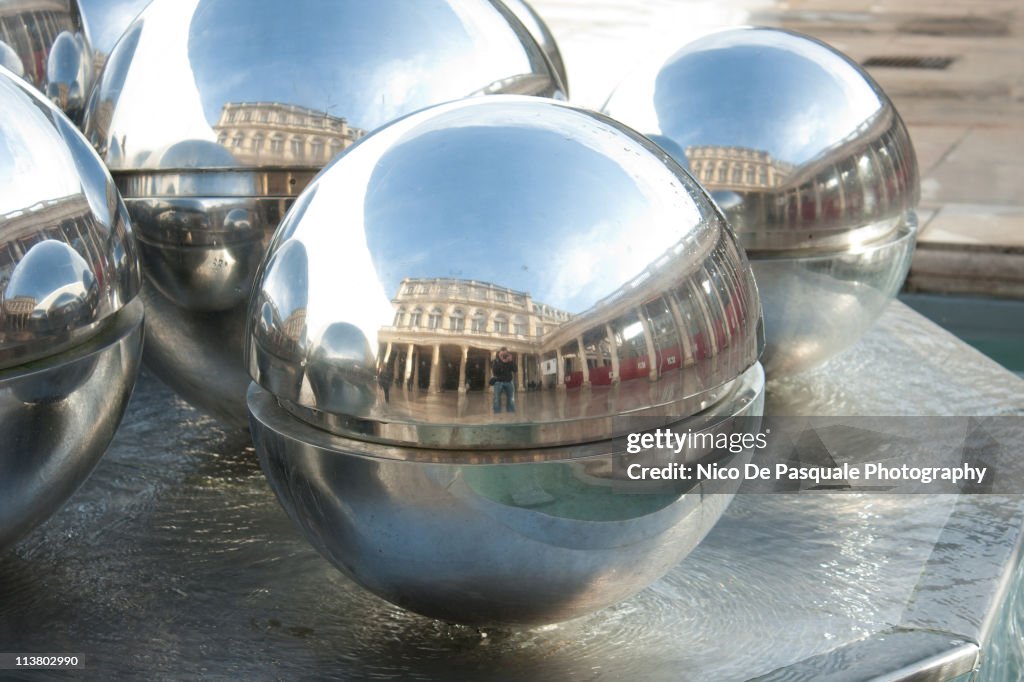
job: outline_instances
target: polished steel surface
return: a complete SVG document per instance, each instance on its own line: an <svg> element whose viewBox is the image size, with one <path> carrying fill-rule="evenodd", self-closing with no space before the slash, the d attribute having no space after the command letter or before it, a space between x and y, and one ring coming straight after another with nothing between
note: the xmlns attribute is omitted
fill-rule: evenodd
<svg viewBox="0 0 1024 682"><path fill-rule="evenodd" d="M702 540L727 507L739 482L717 481L688 484L671 492L653 492L623 477L624 441L606 441L596 448L545 448L514 463L485 464L494 452L467 453L463 459L446 451L381 446L334 436L291 417L268 392L254 384L249 392L251 429L261 465L282 505L314 546L350 578L384 599L410 610L446 621L481 624L545 624L576 618L627 598L663 575ZM754 428L763 406L764 373L756 364L734 386L726 398L707 412L674 425L678 432L721 433ZM729 465L741 466L750 454L728 455ZM679 452L677 462L696 462L696 452Z"/></svg>
<svg viewBox="0 0 1024 682"><path fill-rule="evenodd" d="M308 0L290 5L286 11L270 0L159 0L148 6L126 31L110 55L89 108L85 130L111 168L138 229L148 284L169 301L148 318L146 362L182 394L197 395L181 382L181 375L195 374L189 366L168 367L165 362L178 354L177 345L186 345L205 355L204 364L220 352L222 324L204 331L195 327L196 314L219 311L234 320L246 302L256 269L272 233L295 196L329 160L379 126L425 106L476 94L511 93L565 97L544 53L516 19L487 0L387 0L379 2ZM240 358L205 376L198 404L245 424L244 390L225 400L223 386L246 386L246 375ZM243 328L238 327L227 344L241 343ZM185 339L187 329L196 329L197 335Z"/></svg>
<svg viewBox="0 0 1024 682"><path fill-rule="evenodd" d="M910 268L917 231L916 213L911 212L907 223L885 240L846 251L800 255L781 255L751 259L751 265L762 296L766 344L762 361L769 376L784 376L805 371L823 364L831 358L854 344L878 318L900 289Z"/></svg>
<svg viewBox="0 0 1024 682"><path fill-rule="evenodd" d="M114 435L131 395L142 354L143 304L136 299L103 323L98 333L72 349L22 366L0 370L0 422L3 434L3 446L0 451L0 547L5 548L57 511L88 476L102 456Z"/></svg>
<svg viewBox="0 0 1024 682"><path fill-rule="evenodd" d="M758 295L747 262L713 202L679 166L646 139L600 115L551 100L507 96L462 100L410 115L368 137L325 170L299 197L273 239L250 302L247 354L251 376L301 418L338 433L384 442L441 447L529 447L605 439L617 434L616 416L646 414L670 423L717 402L725 385L757 361L762 343ZM509 353L508 365L497 362L503 348Z"/></svg>
<svg viewBox="0 0 1024 682"><path fill-rule="evenodd" d="M80 121L96 72L88 39L85 33L77 0L0 0L0 63L35 86L77 123Z"/></svg>
<svg viewBox="0 0 1024 682"><path fill-rule="evenodd" d="M836 50L812 38L771 28L739 28L713 33L690 42L656 69L643 70L623 84L609 99L603 110L655 139L699 180L721 207L752 261L764 305L766 337L765 370L772 376L796 373L816 367L852 344L872 324L906 278L917 230L915 209L920 193L916 158L906 127L889 99L863 69Z"/></svg>
<svg viewBox="0 0 1024 682"><path fill-rule="evenodd" d="M81 342L136 296L140 287L138 254L124 206L103 163L68 119L26 84L7 73L0 73L0 216L0 369L57 353Z"/></svg>
<svg viewBox="0 0 1024 682"><path fill-rule="evenodd" d="M568 97L569 93L567 73L561 53L553 35L545 22L535 9L524 0L495 0L500 4L504 4L526 28L542 49L551 64L561 83L563 93Z"/></svg>
<svg viewBox="0 0 1024 682"><path fill-rule="evenodd" d="M861 67L834 49L810 37L772 28L739 28L713 33L688 43L660 66L634 74L608 99L603 111L653 138L686 167L718 201L752 259L764 251L836 251L887 238L917 204L920 191L916 158L906 127L888 97Z"/></svg>
<svg viewBox="0 0 1024 682"><path fill-rule="evenodd" d="M93 59L98 74L102 69L115 44L137 15L149 4L150 0L77 0L85 29L93 54Z"/></svg>

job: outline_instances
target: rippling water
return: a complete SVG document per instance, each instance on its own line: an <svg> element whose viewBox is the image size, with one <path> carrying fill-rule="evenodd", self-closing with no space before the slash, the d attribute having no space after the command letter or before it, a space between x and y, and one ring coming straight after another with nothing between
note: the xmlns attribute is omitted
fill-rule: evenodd
<svg viewBox="0 0 1024 682"><path fill-rule="evenodd" d="M670 575L625 603L574 622L526 631L485 631L443 624L393 608L343 578L297 534L267 487L245 434L231 432L179 402L154 380L143 378L125 425L100 469L65 511L0 560L0 642L4 651L64 651L85 654L97 671L192 676L205 672L253 678L333 673L380 679L427 679L452 673L580 679L624 677L738 679L772 670L884 630L898 623L956 499L945 496L739 496L706 540Z"/></svg>

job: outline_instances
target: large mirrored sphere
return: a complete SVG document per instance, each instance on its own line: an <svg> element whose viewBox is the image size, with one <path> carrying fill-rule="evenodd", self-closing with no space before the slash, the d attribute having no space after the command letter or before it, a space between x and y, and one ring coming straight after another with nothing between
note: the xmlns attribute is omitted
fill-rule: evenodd
<svg viewBox="0 0 1024 682"><path fill-rule="evenodd" d="M532 447L604 439L617 435L616 416L644 414L671 422L704 409L726 391L729 383L755 363L760 351L760 305L748 264L717 207L677 163L643 137L602 116L550 100L503 96L447 104L404 118L351 149L308 186L279 228L253 292L249 312L248 363L252 377L301 417L341 434L399 444L447 447Z"/></svg>
<svg viewBox="0 0 1024 682"><path fill-rule="evenodd" d="M701 462L740 467L750 460L748 452L718 457L691 447L663 459L643 457L634 461L623 451L624 439L564 447L508 450L444 450L387 446L337 436L295 418L268 392L253 383L249 395L253 437L265 474L285 510L314 546L341 571L373 593L404 608L447 621L484 625L538 625L576 618L626 599L655 581L686 557L713 527L730 503L738 481L658 484L629 480L624 473L632 461L652 466ZM735 381L722 399L700 414L671 427L682 437L689 433L712 438L756 431L764 401L764 373L757 363Z"/></svg>
<svg viewBox="0 0 1024 682"><path fill-rule="evenodd" d="M284 6L267 0L156 0L131 24L109 56L87 116L86 131L112 170L139 231L146 275L147 327L146 364L191 402L241 424L245 422L245 391L248 381L242 362L242 314L257 266L281 217L310 179L332 158L372 130L400 116L429 105L471 95L503 92L562 97L561 89L542 50L515 19L486 0L380 0L305 0Z"/></svg>
<svg viewBox="0 0 1024 682"><path fill-rule="evenodd" d="M0 547L10 544L54 513L83 481L105 451L127 404L140 362L142 340L142 304L136 298L141 285L138 254L125 209L102 162L70 121L18 77L0 69L0 196L0 431L4 435L0 455Z"/></svg>
<svg viewBox="0 0 1024 682"><path fill-rule="evenodd" d="M915 154L906 127L888 97L858 65L827 45L806 36L769 28L740 28L709 34L686 45L661 65L630 76L606 103L603 111L653 138L695 176L720 204L751 258L764 301L767 345L764 363L769 375L793 373L814 367L853 343L870 326L897 291L906 276L915 239L919 180Z"/></svg>
<svg viewBox="0 0 1024 682"><path fill-rule="evenodd" d="M657 493L625 487L622 434L666 424L680 430L747 430L763 405L760 304L747 262L716 206L679 165L645 138L605 117L551 100L499 95L444 104L410 115L370 135L329 166L300 196L275 235L253 290L248 331L251 430L265 473L286 510L315 546L347 575L385 599L429 616L469 623L546 623L580 616L631 595L664 573L698 543L730 501L729 487L687 486ZM678 453L678 462L690 462L710 454L692 449Z"/></svg>
<svg viewBox="0 0 1024 682"><path fill-rule="evenodd" d="M76 123L80 123L86 101L94 81L96 70L77 0L0 0L0 64L29 82L64 111Z"/></svg>

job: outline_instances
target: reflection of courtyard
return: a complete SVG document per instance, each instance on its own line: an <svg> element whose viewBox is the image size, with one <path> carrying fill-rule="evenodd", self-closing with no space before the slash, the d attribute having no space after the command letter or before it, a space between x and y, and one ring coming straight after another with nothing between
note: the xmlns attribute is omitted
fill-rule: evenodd
<svg viewBox="0 0 1024 682"><path fill-rule="evenodd" d="M437 425L443 423L479 424L496 422L513 424L524 423L536 429L544 429L547 422L585 420L589 418L605 418L609 415L626 415L630 413L676 418L705 408L725 390L707 391L707 385L715 374L711 363L689 367L686 372L676 371L665 372L657 381L635 380L609 385L594 385L572 389L516 390L516 413L493 414L493 390L484 390L432 392L424 389L395 386L390 389L389 402L384 404L382 392L377 405L382 419Z"/></svg>

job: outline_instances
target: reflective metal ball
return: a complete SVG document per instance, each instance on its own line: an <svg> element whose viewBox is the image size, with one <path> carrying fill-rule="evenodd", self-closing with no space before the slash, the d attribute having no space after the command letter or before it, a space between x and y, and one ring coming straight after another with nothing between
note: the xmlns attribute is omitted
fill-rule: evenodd
<svg viewBox="0 0 1024 682"><path fill-rule="evenodd" d="M767 345L764 361L768 375L795 373L814 367L856 342L899 289L908 271L917 229L915 210L919 197L918 167L908 132L891 101L862 68L832 48L812 38L776 29L742 27L711 34L690 42L659 67L630 77L609 99L603 111L651 137L677 158L720 204L751 259L764 302Z"/></svg>
<svg viewBox="0 0 1024 682"><path fill-rule="evenodd" d="M145 362L164 380L190 401L236 423L245 424L245 387L248 382L240 351L244 329L239 324L258 263L281 217L310 179L332 158L372 130L400 116L433 104L470 95L506 92L562 97L560 86L540 48L511 17L486 0L386 0L370 3L353 0L306 0L287 6L268 0L156 0L130 25L108 58L84 128L111 169L136 224L143 251L149 314Z"/></svg>
<svg viewBox="0 0 1024 682"><path fill-rule="evenodd" d="M0 156L0 423L5 444L0 450L0 547L10 544L54 513L85 479L106 449L126 407L136 376L142 349L142 303L135 299L141 285L138 255L126 211L102 162L69 120L13 74L0 70L0 146L7 152Z"/></svg>
<svg viewBox="0 0 1024 682"><path fill-rule="evenodd" d="M607 498L625 433L658 426L715 430L735 415L760 414L762 391L760 305L750 268L718 208L678 164L645 138L605 117L547 99L499 96L443 104L405 117L367 137L323 171L304 191L278 229L256 280L248 313L251 430L267 476L285 507L317 547L347 574L388 600L429 615L465 622L549 622L582 615L643 588L693 547L724 507L724 500L703 501L695 490L662 498L656 512L637 497ZM607 504L623 516L601 517Z"/></svg>
<svg viewBox="0 0 1024 682"><path fill-rule="evenodd" d="M0 64L29 82L58 106L76 123L80 123L86 101L92 86L96 71L77 0L0 0Z"/></svg>

